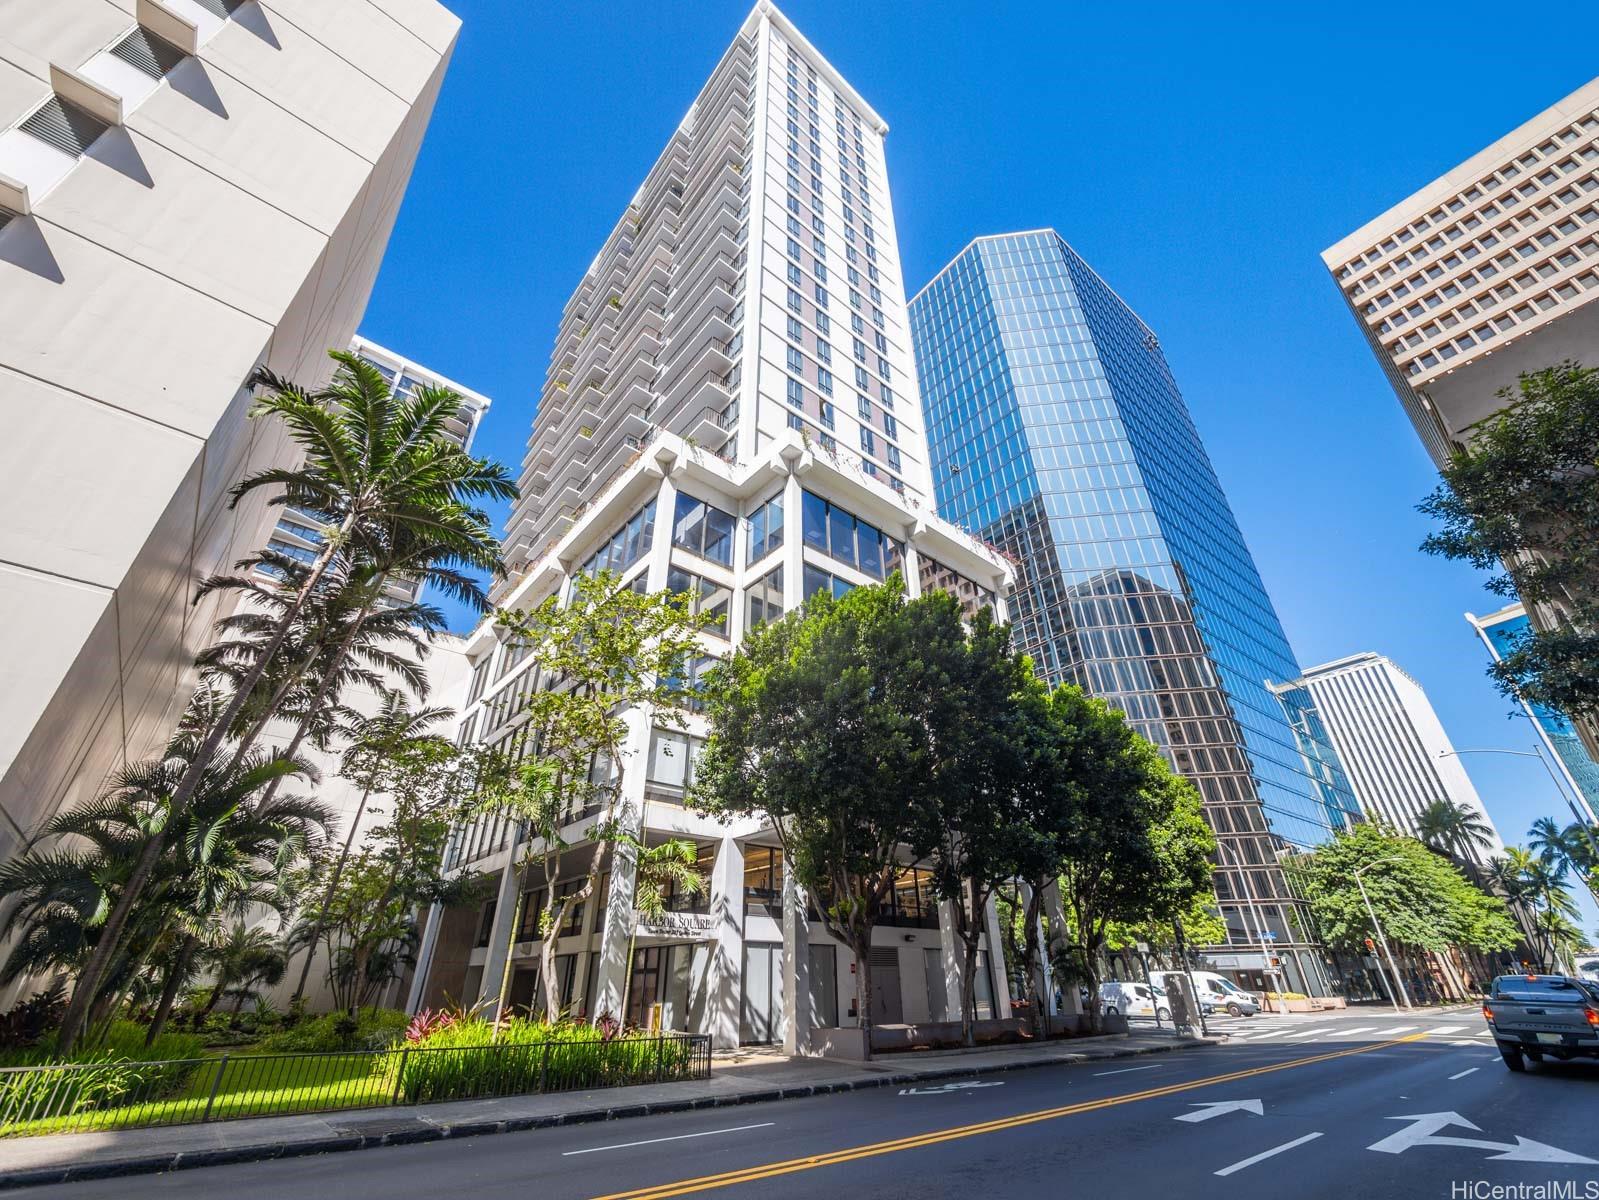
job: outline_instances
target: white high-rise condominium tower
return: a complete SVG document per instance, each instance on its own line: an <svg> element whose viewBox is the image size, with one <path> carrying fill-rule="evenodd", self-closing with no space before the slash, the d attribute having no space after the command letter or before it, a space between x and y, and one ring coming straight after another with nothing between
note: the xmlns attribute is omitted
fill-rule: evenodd
<svg viewBox="0 0 1599 1200"><path fill-rule="evenodd" d="M1455 846L1462 855L1481 864L1504 851L1503 843L1421 685L1390 659L1368 651L1307 669L1296 683L1308 688L1365 816L1412 835L1420 835L1419 817L1428 806L1442 799L1463 807L1486 825L1486 840Z"/></svg>
<svg viewBox="0 0 1599 1200"><path fill-rule="evenodd" d="M1010 572L1003 559L933 513L927 455L884 160L884 121L777 10L762 2L749 16L565 306L525 463L523 500L508 524L510 579L498 592L501 605L525 608L563 590L572 576L607 567L640 589L690 591L714 618L693 671L728 652L749 628L799 606L816 591L840 592L902 571L910 593L943 586L974 606L1000 603ZM761 820L730 827L697 816L682 804L705 724L691 712L684 730L657 728L635 711L620 784L620 812L649 836L695 841L710 886L663 923L635 925L625 864L613 870L604 900L585 904L558 943L561 1002L578 1011L713 1035L718 1043L786 1041L795 1051L820 1050L856 1022L850 953L806 921L805 904L785 887L782 854L772 830ZM483 820L458 831L449 855L452 869L499 880L493 905L431 914L412 1004L497 998L519 890L515 828ZM879 1023L924 1022L959 1015L951 934L942 931L926 873L906 864L872 956ZM517 750L521 697L539 685L537 668L484 624L468 641L473 665L462 736ZM542 898L530 882L513 962L511 1001L525 1004L536 992L534 927ZM990 952L980 975L981 1017L1008 1013L1002 954ZM582 878L590 813L573 824L561 880Z"/></svg>
<svg viewBox="0 0 1599 1200"><path fill-rule="evenodd" d="M263 546L275 518L263 494L230 510L227 489L247 473L296 458L276 422L250 421L248 381L258 364L311 385L328 378L327 349L348 345L365 306L460 24L433 0L21 0L0 5L0 404L10 424L0 455L0 665L0 860L61 807L94 795L111 769L161 748L191 692L193 652L209 637L215 603L191 604L195 582Z"/></svg>

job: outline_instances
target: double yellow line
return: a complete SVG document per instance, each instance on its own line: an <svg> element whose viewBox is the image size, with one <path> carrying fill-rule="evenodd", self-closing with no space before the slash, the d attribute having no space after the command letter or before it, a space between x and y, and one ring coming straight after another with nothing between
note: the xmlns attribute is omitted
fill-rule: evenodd
<svg viewBox="0 0 1599 1200"><path fill-rule="evenodd" d="M793 1159L596 1197L595 1200L660 1200L845 1163L851 1161L930 1146L943 1142L1009 1130L1035 1123L1161 1097L1419 1041L1427 1036L1426 1032L1387 1041L1091 1101L1068 1105L800 1158Z"/></svg>

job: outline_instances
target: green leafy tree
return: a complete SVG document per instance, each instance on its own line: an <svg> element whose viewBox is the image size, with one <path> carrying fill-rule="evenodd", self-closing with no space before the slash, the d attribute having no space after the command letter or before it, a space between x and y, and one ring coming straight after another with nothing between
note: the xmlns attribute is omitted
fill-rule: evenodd
<svg viewBox="0 0 1599 1200"><path fill-rule="evenodd" d="M706 695L710 734L699 761L691 801L699 810L727 818L756 815L771 822L796 880L811 893L826 931L854 953L858 1012L868 1053L872 1023L871 934L895 885L902 849L914 839L919 814L931 805L936 773L925 720L930 699L921 689L919 629L897 577L884 585L857 587L839 599L816 595L801 609L751 632L726 664L713 673Z"/></svg>
<svg viewBox="0 0 1599 1200"><path fill-rule="evenodd" d="M446 424L459 412L460 397L444 388L423 387L406 396L392 394L387 379L351 352L334 351L336 369L330 386L313 392L263 370L253 380L266 390L254 414L279 420L303 455L302 466L271 468L249 476L232 489L232 503L269 488L275 501L318 516L327 523L321 547L255 662L238 678L231 699L207 732L171 799L174 814L185 810L212 760L227 753L225 743L325 576L338 564L380 563L389 570L402 561L407 578L423 579L464 599L485 603L468 571L500 571L499 547L479 500L515 498L516 490L504 466L472 457L450 438ZM122 950L123 932L161 857L165 836L158 831L137 858L81 971L57 1042L63 1054L71 1051L112 959ZM230 753L235 762L250 749L245 740Z"/></svg>
<svg viewBox="0 0 1599 1200"><path fill-rule="evenodd" d="M588 900L610 863L613 848L631 860L636 844L621 837L634 825L634 814L619 813L620 781L628 751L629 720L641 714L663 726L680 726L684 701L683 664L700 651L699 631L710 618L693 615L688 596L663 592L644 595L621 585L609 571L574 578L568 600L553 595L530 610L501 611L498 624L538 663L539 682L522 704L526 720L518 733L523 762L488 779L478 795L477 811L506 817L522 825L525 850L517 869L525 875L538 867L547 901L539 913L540 973L548 1019L557 1020L559 995L555 962L556 942L572 911ZM594 822L579 834L596 845L580 885L561 896L555 893L563 853L572 846L567 836L590 817ZM521 923L525 891L520 892L506 951L507 972ZM498 1006L503 1014L508 972Z"/></svg>
<svg viewBox="0 0 1599 1200"><path fill-rule="evenodd" d="M912 851L930 867L935 894L949 905L954 933L961 946L961 1025L964 1044L975 1045L976 976L990 904L1007 882L1033 871L1047 852L1047 841L1030 820L1030 798L1038 783L1048 699L1028 660L1011 649L1009 628L995 623L986 608L966 627L958 601L942 590L905 605L904 616L915 652L904 665L912 693L925 698L920 712L913 713L931 770L929 789L916 813Z"/></svg>
<svg viewBox="0 0 1599 1200"><path fill-rule="evenodd" d="M1304 896L1323 935L1330 945L1359 952L1366 938L1385 935L1390 941L1443 955L1452 947L1489 952L1508 950L1519 941L1515 925L1502 901L1470 883L1459 869L1415 839L1390 832L1372 823L1360 823L1307 853L1285 860L1285 867ZM1358 869L1381 929L1374 929L1354 873Z"/></svg>
<svg viewBox="0 0 1599 1200"><path fill-rule="evenodd" d="M1050 696L1048 804L1042 815L1058 852L1059 885L1067 922L1065 954L1056 956L1064 978L1082 982L1097 996L1100 957L1116 925L1171 920L1209 889L1215 841L1202 816L1200 798L1193 784L1174 774L1153 745L1130 728L1120 711L1072 686L1061 686ZM1090 1027L1097 1026L1097 1005L1089 1005Z"/></svg>
<svg viewBox="0 0 1599 1200"><path fill-rule="evenodd" d="M1506 406L1473 428L1469 446L1456 452L1442 472L1442 484L1419 508L1441 525L1422 545L1427 552L1466 562L1493 573L1489 588L1505 596L1519 595L1534 615L1533 628L1518 636L1490 672L1504 692L1585 720L1599 718L1599 469L1599 371L1569 362L1520 377L1518 392L1502 391Z"/></svg>

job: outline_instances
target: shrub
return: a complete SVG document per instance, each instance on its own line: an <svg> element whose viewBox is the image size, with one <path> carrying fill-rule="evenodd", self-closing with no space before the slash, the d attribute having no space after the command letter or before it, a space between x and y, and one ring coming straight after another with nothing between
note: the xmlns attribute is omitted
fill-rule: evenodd
<svg viewBox="0 0 1599 1200"><path fill-rule="evenodd" d="M694 1058L687 1038L663 1038L576 1023L549 1024L516 1018L501 1024L497 1036L493 1023L478 1018L452 1019L406 1045L405 1053L391 1052L378 1069L386 1073L399 1071L399 1093L408 1103L600 1087L686 1077Z"/></svg>
<svg viewBox="0 0 1599 1200"><path fill-rule="evenodd" d="M354 1019L342 1011L302 1020L292 1026L271 1034L261 1041L260 1048L263 1053L294 1052L317 1052L359 1049L386 1050L403 1036L410 1019L403 1011L391 1009L362 1009Z"/></svg>
<svg viewBox="0 0 1599 1200"><path fill-rule="evenodd" d="M58 1025L66 1007L65 978L57 978L48 989L36 993L28 1000L15 1005L9 1012L0 1017L0 1048L8 1049L33 1046Z"/></svg>
<svg viewBox="0 0 1599 1200"><path fill-rule="evenodd" d="M131 1021L114 1021L100 1043L73 1056L67 1063L93 1066L92 1070L43 1071L0 1077L0 1127L47 1116L60 1116L168 1096L181 1089L193 1072L202 1049L202 1039L192 1034L166 1032L150 1046L145 1045L146 1028ZM0 1055L0 1066L66 1066L55 1054L53 1035L28 1048Z"/></svg>

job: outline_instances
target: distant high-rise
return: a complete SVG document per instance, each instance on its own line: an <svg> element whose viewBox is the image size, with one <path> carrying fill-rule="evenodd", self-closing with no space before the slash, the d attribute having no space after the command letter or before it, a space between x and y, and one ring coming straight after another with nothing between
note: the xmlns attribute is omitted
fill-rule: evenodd
<svg viewBox="0 0 1599 1200"><path fill-rule="evenodd" d="M1293 685L1308 688L1357 798L1367 817L1409 834L1419 835L1421 813L1436 801L1449 801L1471 811L1492 831L1485 842L1450 847L1479 864L1504 851L1503 843L1421 685L1390 659L1374 653L1362 653L1306 669Z"/></svg>
<svg viewBox="0 0 1599 1200"><path fill-rule="evenodd" d="M1321 957L1277 861L1289 848L1313 845L1359 815L1308 692L1274 692L1269 682L1296 678L1299 668L1155 335L1054 230L1041 230L976 239L913 298L910 308L940 512L1021 560L1010 609L1021 643L1051 680L1076 683L1114 703L1200 790L1220 846L1214 883L1230 942L1213 953L1218 964L1258 975L1278 951L1292 988L1321 992L1327 984Z"/></svg>
<svg viewBox="0 0 1599 1200"><path fill-rule="evenodd" d="M1544 747L1551 755L1557 770L1591 823L1599 822L1599 764L1589 753L1572 722L1561 713L1543 706L1521 702L1521 707L1534 726ZM1467 613L1466 618L1482 640L1492 658L1497 662L1520 635L1530 627L1525 608L1518 602L1482 617Z"/></svg>
<svg viewBox="0 0 1599 1200"><path fill-rule="evenodd" d="M1322 256L1433 461L1442 468L1454 448L1469 442L1472 428L1501 409L1521 376L1571 360L1599 367L1599 84L1596 78L1327 249ZM1527 615L1541 631L1557 627L1571 615L1564 605L1541 601ZM1584 717L1572 726L1590 756L1599 756L1599 722Z"/></svg>
<svg viewBox="0 0 1599 1200"><path fill-rule="evenodd" d="M432 0L267 4L190 0L49 0L0 4L0 397L11 424L0 454L0 671L0 861L62 807L94 796L111 770L162 748L192 691L194 652L207 641L222 595L194 603L196 582L261 549L276 520L263 492L231 508L227 490L245 474L297 460L280 422L249 420L252 372L261 365L315 387L331 374L327 349L348 345L367 302L459 29L459 20Z"/></svg>
<svg viewBox="0 0 1599 1200"><path fill-rule="evenodd" d="M408 396L419 387L442 387L461 395L462 404L457 417L447 425L450 436L464 448L469 449L482 417L491 404L489 398L357 335L349 348L377 369L391 385L391 394ZM321 523L315 516L290 508L283 508L268 544L277 553L309 563L315 559L323 536ZM417 600L422 590L418 581L392 577L385 582L383 602L388 605L408 604ZM270 568L261 567L262 574L270 574Z"/></svg>

